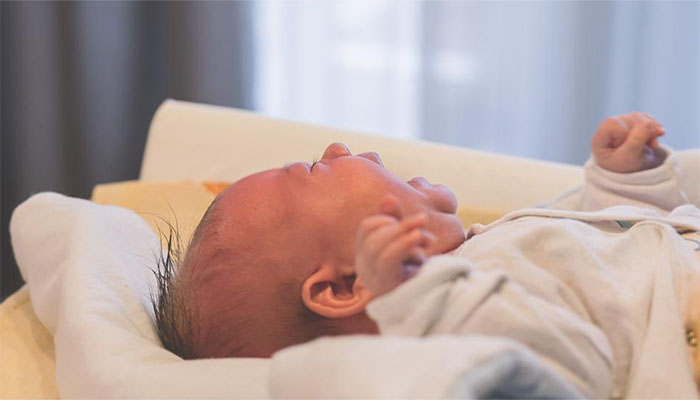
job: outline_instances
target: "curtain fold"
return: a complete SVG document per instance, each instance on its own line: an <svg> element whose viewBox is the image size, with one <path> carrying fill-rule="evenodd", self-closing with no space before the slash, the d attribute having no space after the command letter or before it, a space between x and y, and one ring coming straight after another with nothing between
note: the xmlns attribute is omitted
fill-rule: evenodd
<svg viewBox="0 0 700 400"><path fill-rule="evenodd" d="M32 193L50 190L81 197L89 197L94 184L137 178L149 123L158 105L167 97L251 109L253 104L252 4L247 2L4 2L0 3L1 155L2 266L0 296L4 299L21 285L10 246L8 228L11 211Z"/></svg>
<svg viewBox="0 0 700 400"><path fill-rule="evenodd" d="M364 131L431 140L514 155L580 164L588 157L590 137L605 117L631 111L647 111L659 119L669 133L663 140L676 149L700 146L700 1L424 1L322 2L301 0L293 2L264 2L256 5L256 23L268 34L257 36L259 60L256 109L275 116Z"/></svg>

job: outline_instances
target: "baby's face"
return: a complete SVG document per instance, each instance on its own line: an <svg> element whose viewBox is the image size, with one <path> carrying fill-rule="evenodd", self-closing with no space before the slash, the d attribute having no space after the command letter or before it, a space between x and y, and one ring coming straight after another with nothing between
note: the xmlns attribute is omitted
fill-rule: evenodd
<svg viewBox="0 0 700 400"><path fill-rule="evenodd" d="M438 237L438 241L427 251L428 255L449 251L463 242L464 238L462 225L455 215L457 205L455 195L444 185L433 185L423 178L415 178L406 182L385 169L377 153L351 154L345 145L335 143L328 146L320 160L312 165L305 162L297 162L249 176L233 184L222 193L217 205L222 213L230 218L231 238L254 239L272 244L264 251L276 253L281 261L293 255L299 261L301 255L314 263L325 257L343 255L351 263L354 256L355 236L362 218L379 213L381 202L390 194L398 199L405 216L424 211L430 218L426 228Z"/></svg>

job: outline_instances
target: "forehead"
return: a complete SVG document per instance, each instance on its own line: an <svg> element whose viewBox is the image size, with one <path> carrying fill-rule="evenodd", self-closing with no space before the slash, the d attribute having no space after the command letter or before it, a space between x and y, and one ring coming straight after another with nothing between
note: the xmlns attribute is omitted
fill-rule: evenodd
<svg viewBox="0 0 700 400"><path fill-rule="evenodd" d="M276 168L249 175L240 179L229 186L222 194L227 198L232 197L236 198L249 197L255 197L258 193L262 194L265 192L274 191L278 186L284 175L284 170L281 168Z"/></svg>
<svg viewBox="0 0 700 400"><path fill-rule="evenodd" d="M222 193L214 206L217 215L216 234L220 243L227 249L227 255L259 257L263 254L269 259L281 259L286 260L293 251L295 256L302 247L308 251L311 244L302 240L309 235L307 228L312 225L307 222L300 204L304 204L303 195L304 185L281 168L266 171L248 176L232 184Z"/></svg>
<svg viewBox="0 0 700 400"><path fill-rule="evenodd" d="M278 240L285 238L291 232L298 232L303 229L309 216L308 203L314 195L303 174L291 172L283 168L277 168L250 175L230 185L221 195L216 204L216 212L220 217L220 226L225 239L247 241L253 238L268 238Z"/></svg>
<svg viewBox="0 0 700 400"><path fill-rule="evenodd" d="M272 169L248 176L230 185L221 195L217 202L217 206L224 215L228 214L240 218L245 218L248 216L258 215L258 219L262 217L268 216L270 210L278 209L283 206L283 192L285 176L284 169Z"/></svg>

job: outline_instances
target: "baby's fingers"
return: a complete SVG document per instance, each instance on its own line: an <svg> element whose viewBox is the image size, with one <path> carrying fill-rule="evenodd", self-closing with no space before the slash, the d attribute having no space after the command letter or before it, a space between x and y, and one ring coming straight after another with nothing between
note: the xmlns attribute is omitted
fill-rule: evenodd
<svg viewBox="0 0 700 400"><path fill-rule="evenodd" d="M425 261L425 254L422 248L422 244L431 240L424 229L414 229L390 243L382 253L378 260L378 265L397 271L405 264L420 265Z"/></svg>
<svg viewBox="0 0 700 400"><path fill-rule="evenodd" d="M423 213L419 213L405 218L401 221L397 223L383 225L363 236L358 236L358 246L362 246L365 252L372 254L376 254L380 252L393 241L398 237L416 228L424 226L427 220L427 216Z"/></svg>
<svg viewBox="0 0 700 400"><path fill-rule="evenodd" d="M380 214L365 218L361 223L358 232L358 239L363 238L370 234L374 231L384 226L391 225L396 225L400 222L397 219L388 215Z"/></svg>
<svg viewBox="0 0 700 400"><path fill-rule="evenodd" d="M630 150L635 150L642 149L645 144L655 148L655 143L658 147L657 137L661 136L666 132L656 124L652 122L646 122L646 123L635 125L632 129L627 139L623 144L623 148Z"/></svg>

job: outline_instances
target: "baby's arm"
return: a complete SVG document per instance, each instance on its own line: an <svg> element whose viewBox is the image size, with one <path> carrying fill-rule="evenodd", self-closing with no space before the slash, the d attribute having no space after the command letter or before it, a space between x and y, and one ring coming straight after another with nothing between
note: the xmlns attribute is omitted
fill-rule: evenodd
<svg viewBox="0 0 700 400"><path fill-rule="evenodd" d="M666 132L655 119L645 113L631 113L606 119L597 130L591 142L592 157L585 165L586 184L583 191L579 209L586 211L597 210L616 205L632 205L655 208L664 211L669 211L678 206L687 203L688 199L681 187L680 171L674 155L669 148L659 145L658 138Z"/></svg>
<svg viewBox="0 0 700 400"><path fill-rule="evenodd" d="M393 198L387 198L382 207L382 213L365 219L360 226L357 237L357 245L355 266L359 282L365 286L373 296L378 297L392 290L401 283L415 275L426 258L423 249L436 239L433 234L423 229L427 221L427 216L423 213L415 214L404 218L397 201Z"/></svg>

